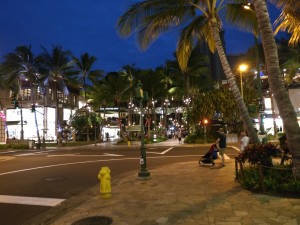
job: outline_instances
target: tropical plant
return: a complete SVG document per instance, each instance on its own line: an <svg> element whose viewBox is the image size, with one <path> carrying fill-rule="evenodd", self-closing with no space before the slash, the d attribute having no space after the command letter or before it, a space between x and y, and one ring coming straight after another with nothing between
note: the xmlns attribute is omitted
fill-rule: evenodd
<svg viewBox="0 0 300 225"><path fill-rule="evenodd" d="M32 105L35 106L35 97L36 89L39 84L39 77L38 72L39 66L36 59L31 50L31 46L18 46L15 51L4 56L4 61L2 65L2 69L4 70L5 77L6 83L7 81L8 86L12 87L17 95L21 97L22 102L22 92L21 94L22 87L22 83L23 83L28 81L31 89L31 95ZM41 144L37 119L36 111L34 110L36 129L39 147ZM24 137L23 130L23 121L22 104L20 104L21 108L21 139L25 138Z"/></svg>
<svg viewBox="0 0 300 225"><path fill-rule="evenodd" d="M92 68L97 59L93 56L89 56L89 54L87 53L85 53L81 55L80 59L73 57L74 65L75 63L75 68L78 69L78 74L76 74L75 79L77 79L79 83L83 85L83 87L85 102L86 106L87 106L86 86L87 79L90 77L95 77L99 78L102 76L103 72L99 70L92 70ZM90 141L90 137L89 132L90 130L88 125L87 128L87 141ZM88 107L85 107L86 109L86 115L89 115L89 112Z"/></svg>
<svg viewBox="0 0 300 225"><path fill-rule="evenodd" d="M276 34L280 31L282 31L290 33L291 35L289 42L290 45L294 46L300 43L300 4L298 0L270 0L273 2L282 10L279 16L275 22L274 24L277 26L275 30L275 34Z"/></svg>
<svg viewBox="0 0 300 225"><path fill-rule="evenodd" d="M56 129L57 127L56 134L58 139L60 139L62 135L62 123L58 105L60 101L59 93L67 96L69 95L69 91L67 86L67 82L71 76L76 74L77 71L74 68L74 64L71 59L72 55L70 51L63 50L61 46L54 46L51 52L48 52L43 46L43 52L37 57L40 67L40 72L43 76L43 82L46 89L53 88L54 97L56 105Z"/></svg>
<svg viewBox="0 0 300 225"><path fill-rule="evenodd" d="M98 79L102 77L103 73L103 71L99 70L92 70L92 68L97 59L96 57L92 56L91 56L87 53L85 53L80 56L80 59L75 57L73 57L73 61L77 70L78 74L75 75L75 79L77 79L79 84L82 84L82 86L84 93L84 97L87 105L86 88L88 79L91 78Z"/></svg>
<svg viewBox="0 0 300 225"><path fill-rule="evenodd" d="M268 78L270 89L273 94L279 110L280 117L282 118L286 133L288 141L288 145L291 153L293 157L293 163L294 167L293 171L294 175L297 179L300 179L300 128L298 122L296 113L286 90L283 82L281 73L279 65L278 55L273 31L266 3L264 0L253 0L253 3L256 14L260 32L262 38L262 42L265 54L266 64L267 69L268 73Z"/></svg>
<svg viewBox="0 0 300 225"><path fill-rule="evenodd" d="M300 46L288 46L288 40L286 39L279 39L281 40L277 40L278 51L279 61L285 84L289 85L294 83L295 81L295 76L299 74L300 62Z"/></svg>
<svg viewBox="0 0 300 225"><path fill-rule="evenodd" d="M137 31L137 38L139 46L143 49L146 49L150 43L157 39L160 34L174 27L178 27L186 25L181 31L176 53L180 67L184 72L187 67L187 63L195 43L200 39L204 39L212 52L217 51L230 88L233 93L235 99L242 116L244 124L253 143L258 143L259 140L253 127L251 119L246 106L242 98L234 77L226 57L220 36L221 22L219 15L220 10L226 6L224 1L211 1L197 0L193 1L187 0L146 0L132 5L127 12L120 17L117 24L119 32L122 36L126 37Z"/></svg>

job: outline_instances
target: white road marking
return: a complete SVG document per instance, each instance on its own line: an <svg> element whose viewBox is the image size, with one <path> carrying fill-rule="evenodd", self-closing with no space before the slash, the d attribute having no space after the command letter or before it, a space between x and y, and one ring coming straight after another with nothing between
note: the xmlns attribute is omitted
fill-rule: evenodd
<svg viewBox="0 0 300 225"><path fill-rule="evenodd" d="M125 155L110 154L108 153L103 153L103 155L81 155L78 153L74 154L67 154L53 155L49 155L46 157L100 157L107 156L120 157Z"/></svg>
<svg viewBox="0 0 300 225"><path fill-rule="evenodd" d="M0 195L0 203L19 204L25 205L29 205L48 206L53 207L57 205L58 205L64 201L66 199L48 198L32 197L16 196L4 195Z"/></svg>
<svg viewBox="0 0 300 225"><path fill-rule="evenodd" d="M15 158L16 157L8 156L0 156L0 160L1 162L11 160Z"/></svg>
<svg viewBox="0 0 300 225"><path fill-rule="evenodd" d="M126 158L110 159L92 160L88 161L84 161L68 163L60 164L56 164L45 166L36 167L24 169L0 173L0 176L11 174L19 173L24 172L41 169L64 166L82 164L93 163L104 162L113 161L132 160L140 160L139 158L135 157L133 158ZM181 156L162 156L160 157L169 158L188 157L194 156L197 157L201 157L201 155L183 155L185 156L179 155ZM146 157L149 158L160 158L158 157Z"/></svg>
<svg viewBox="0 0 300 225"><path fill-rule="evenodd" d="M174 148L175 147L170 147L172 148L169 148L166 150L161 153L164 154L165 154Z"/></svg>
<svg viewBox="0 0 300 225"><path fill-rule="evenodd" d="M165 154L174 148L175 147L171 147L169 148L164 151L159 153L160 152L151 152L147 151L147 153L157 154L164 155Z"/></svg>
<svg viewBox="0 0 300 225"><path fill-rule="evenodd" d="M230 157L228 157L225 153L224 155L224 159L230 159ZM221 157L218 151L218 155L220 159Z"/></svg>
<svg viewBox="0 0 300 225"><path fill-rule="evenodd" d="M17 152L15 151L3 151L5 152L0 152L0 154L4 154Z"/></svg>
<svg viewBox="0 0 300 225"><path fill-rule="evenodd" d="M120 155L107 153L103 153L104 155L109 156L123 156L125 155Z"/></svg>
<svg viewBox="0 0 300 225"><path fill-rule="evenodd" d="M156 154L161 155L163 153L157 152L146 151L148 152L146 153Z"/></svg>
<svg viewBox="0 0 300 225"><path fill-rule="evenodd" d="M20 157L25 156L40 155L46 155L50 152L57 151L55 150L49 150L45 151L39 151L27 153L20 154L14 155Z"/></svg>

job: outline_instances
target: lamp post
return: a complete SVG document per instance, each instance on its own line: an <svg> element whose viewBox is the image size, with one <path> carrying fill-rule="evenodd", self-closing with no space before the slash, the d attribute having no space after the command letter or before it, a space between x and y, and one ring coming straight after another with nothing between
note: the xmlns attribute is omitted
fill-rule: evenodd
<svg viewBox="0 0 300 225"><path fill-rule="evenodd" d="M208 123L208 120L206 119L203 120L204 126L204 143L206 144L207 143L206 136L206 127Z"/></svg>
<svg viewBox="0 0 300 225"><path fill-rule="evenodd" d="M147 169L146 152L146 150L144 140L144 133L143 114L143 101L146 96L143 91L142 89L142 85L140 81L139 80L136 89L136 97L139 101L141 115L140 113L140 118L141 136L141 144L140 151L141 149L140 164L140 170L138 174L138 177L142 178L146 178L150 177L150 173Z"/></svg>
<svg viewBox="0 0 300 225"><path fill-rule="evenodd" d="M247 70L248 66L244 64L242 64L239 66L240 74L240 80L241 92L242 98L244 98L243 93L243 84L242 73Z"/></svg>

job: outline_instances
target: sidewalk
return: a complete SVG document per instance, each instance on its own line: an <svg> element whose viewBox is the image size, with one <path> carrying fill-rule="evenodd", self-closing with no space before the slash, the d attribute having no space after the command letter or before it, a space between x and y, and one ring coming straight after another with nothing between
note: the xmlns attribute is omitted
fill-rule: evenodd
<svg viewBox="0 0 300 225"><path fill-rule="evenodd" d="M43 221L47 222L34 223L34 225L41 224L66 225L102 225L106 224L119 225L155 225L159 224L170 225L256 225L295 225L300 224L300 199L287 198L277 197L253 193L243 189L235 180L235 168L233 159L226 160L226 167L219 167L220 159L217 159L215 167L199 166L197 160L186 163L178 163L165 166L155 169L149 169L151 174L150 179L145 180L138 178L137 171L127 173L117 177L112 177L111 181L112 189L112 197L109 199L104 199L100 197L99 185L93 187L75 198L81 198L82 202L71 210L61 210L61 216L43 217ZM79 223L79 220L96 216L100 216L105 221L100 220L98 222L84 223ZM112 219L112 223L105 220L107 217ZM57 209L63 208L64 203Z"/></svg>

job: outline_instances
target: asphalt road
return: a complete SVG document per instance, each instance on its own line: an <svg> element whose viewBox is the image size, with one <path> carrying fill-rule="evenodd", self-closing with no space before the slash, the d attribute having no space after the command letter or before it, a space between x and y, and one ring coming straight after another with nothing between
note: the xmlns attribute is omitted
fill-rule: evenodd
<svg viewBox="0 0 300 225"><path fill-rule="evenodd" d="M102 166L108 166L111 170L112 181L126 172L131 171L136 171L137 175L140 168L139 160L140 156L140 150L138 146L104 146L100 145L96 146L90 146L71 148L50 149L39 151L35 150L0 152L0 225L18 225L25 224L33 218L38 215L56 207L54 200L66 202L73 202L67 207L72 207L72 204L79 204L81 200L74 201L79 194L100 183L97 178L98 173ZM151 174L151 168L177 162L192 161L197 162L208 150L210 146L186 147L181 146L167 147L147 147L147 167ZM226 155L233 157L237 154L236 150L229 148ZM23 203L23 198L18 197L28 197ZM13 199L13 202L7 203L7 202Z"/></svg>

